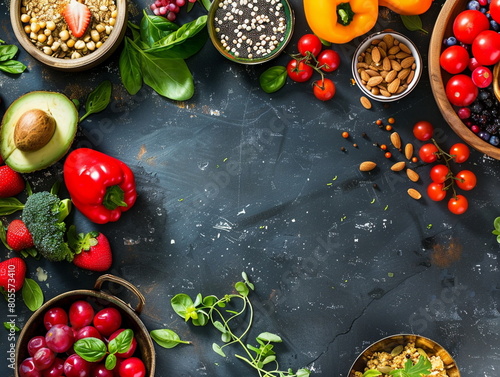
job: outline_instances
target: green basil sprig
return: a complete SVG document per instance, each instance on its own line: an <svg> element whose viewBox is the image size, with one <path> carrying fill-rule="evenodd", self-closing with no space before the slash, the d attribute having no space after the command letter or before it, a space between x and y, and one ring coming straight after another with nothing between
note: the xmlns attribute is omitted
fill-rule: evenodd
<svg viewBox="0 0 500 377"><path fill-rule="evenodd" d="M23 300L26 305L31 311L35 311L42 305L44 301L44 297L43 292L37 282L29 278L25 278L25 280L22 289L22 296Z"/></svg>
<svg viewBox="0 0 500 377"><path fill-rule="evenodd" d="M260 75L259 80L260 85L263 90L267 93L272 93L277 91L282 88L285 84L287 79L287 74L286 67L282 66L274 66L269 68Z"/></svg>
<svg viewBox="0 0 500 377"><path fill-rule="evenodd" d="M416 15L400 15L401 18L404 25L408 30L413 31L421 31L425 33L425 34L429 34L427 30L423 29L423 25L420 16Z"/></svg>
<svg viewBox="0 0 500 377"><path fill-rule="evenodd" d="M88 116L92 114L97 113L104 110L108 105L110 101L112 92L112 85L110 81L106 80L98 85L88 96L86 102L85 108L86 112L80 119L80 123Z"/></svg>
<svg viewBox="0 0 500 377"><path fill-rule="evenodd" d="M156 330L151 330L150 334L153 340L159 345L164 348L170 349L175 347L180 344L189 344L192 342L181 340L178 334L172 330L168 329L158 329Z"/></svg>
<svg viewBox="0 0 500 377"><path fill-rule="evenodd" d="M14 45L6 45L4 41L0 39L0 70L8 73L15 74L19 74L23 72L27 67L22 63L18 61L13 59L18 51L18 47Z"/></svg>

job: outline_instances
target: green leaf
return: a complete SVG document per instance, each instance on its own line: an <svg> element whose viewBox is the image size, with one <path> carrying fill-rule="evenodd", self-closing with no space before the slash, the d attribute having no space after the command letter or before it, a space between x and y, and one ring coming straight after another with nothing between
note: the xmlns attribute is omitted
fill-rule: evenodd
<svg viewBox="0 0 500 377"><path fill-rule="evenodd" d="M16 60L6 60L8 61L4 61L0 62L0 70L8 73L15 74L19 74L23 72L24 72L27 67L22 63Z"/></svg>
<svg viewBox="0 0 500 377"><path fill-rule="evenodd" d="M299 377L308 377L310 375L311 371L307 369L303 368L298 370L297 369L296 376Z"/></svg>
<svg viewBox="0 0 500 377"><path fill-rule="evenodd" d="M116 366L117 362L117 358L116 355L112 354L110 354L106 357L105 362L105 368L108 370L113 370Z"/></svg>
<svg viewBox="0 0 500 377"><path fill-rule="evenodd" d="M180 293L182 294L178 294L171 298L171 305L173 309L180 317L185 318L187 313L188 308L194 307L194 303L189 295Z"/></svg>
<svg viewBox="0 0 500 377"><path fill-rule="evenodd" d="M209 318L207 314L202 310L198 310L198 318L192 320L193 325L198 326L204 326L208 324L209 320Z"/></svg>
<svg viewBox="0 0 500 377"><path fill-rule="evenodd" d="M16 325L10 322L3 322L3 325L5 329L11 331L9 330L14 329L14 331L19 332L21 329Z"/></svg>
<svg viewBox="0 0 500 377"><path fill-rule="evenodd" d="M217 297L213 296L206 296L208 297L204 297L202 302L204 306L211 307L215 305L217 301Z"/></svg>
<svg viewBox="0 0 500 377"><path fill-rule="evenodd" d="M24 204L14 197L10 197L8 198L0 198L0 216L6 216L16 212L23 209L24 208Z"/></svg>
<svg viewBox="0 0 500 377"><path fill-rule="evenodd" d="M496 234L500 234L500 217L499 217L495 218L495 219L493 224L495 229L498 233L493 233Z"/></svg>
<svg viewBox="0 0 500 377"><path fill-rule="evenodd" d="M0 61L6 61L11 59L15 56L18 51L18 47L14 45L1 45L0 48Z"/></svg>
<svg viewBox="0 0 500 377"><path fill-rule="evenodd" d="M101 340L97 338L91 337L86 337L88 338L83 338L75 342L73 346L76 353L85 360L91 362L95 362L99 361L103 359L107 352L107 348L105 343Z"/></svg>
<svg viewBox="0 0 500 377"><path fill-rule="evenodd" d="M209 11L212 4L210 0L199 0L199 1L203 6L205 9L205 10Z"/></svg>
<svg viewBox="0 0 500 377"><path fill-rule="evenodd" d="M247 274L245 273L247 272L242 272L242 275L241 273L243 280L244 278L244 281L251 290L253 290L255 289L254 284L250 282Z"/></svg>
<svg viewBox="0 0 500 377"><path fill-rule="evenodd" d="M263 341L268 342L277 343L282 342L282 338L277 335L272 333L267 332L263 332L256 338Z"/></svg>
<svg viewBox="0 0 500 377"><path fill-rule="evenodd" d="M214 327L222 333L228 332L225 326L219 321L215 321L212 323Z"/></svg>
<svg viewBox="0 0 500 377"><path fill-rule="evenodd" d="M173 348L179 344L190 344L190 341L182 341L177 333L172 330L168 329L158 329L150 332L152 339L159 345L164 348L168 349Z"/></svg>
<svg viewBox="0 0 500 377"><path fill-rule="evenodd" d="M287 79L287 74L286 67L282 66L274 66L269 68L260 75L259 79L259 83L262 89L267 93L272 93L277 91L282 88L285 84Z"/></svg>
<svg viewBox="0 0 500 377"><path fill-rule="evenodd" d="M363 377L374 377L382 375L383 374L379 371L375 369L368 369L363 373Z"/></svg>
<svg viewBox="0 0 500 377"><path fill-rule="evenodd" d="M196 308L197 307L203 302L203 296L200 294L202 293L198 293L193 304Z"/></svg>
<svg viewBox="0 0 500 377"><path fill-rule="evenodd" d="M406 362L403 369L399 369L389 372L390 375L396 377L420 377L429 375L431 371L432 365L430 361L427 357L420 356L418 361L415 365L409 358Z"/></svg>
<svg viewBox="0 0 500 377"><path fill-rule="evenodd" d="M235 288L236 290L241 296L246 297L247 297L249 293L249 289L247 285L243 282L238 282L236 283L235 284Z"/></svg>
<svg viewBox="0 0 500 377"><path fill-rule="evenodd" d="M226 357L226 356L222 349L218 344L214 343L213 342L212 347L213 351L220 355L220 356L225 357Z"/></svg>
<svg viewBox="0 0 500 377"><path fill-rule="evenodd" d="M112 92L112 85L109 80L105 80L100 83L88 96L86 102L85 108L86 112L80 119L80 123L89 115L103 111L108 105L110 101Z"/></svg>
<svg viewBox="0 0 500 377"><path fill-rule="evenodd" d="M144 49L144 51L156 57L172 59L175 58L186 59L192 56L201 50L201 49L205 44L208 39L208 33L206 29L204 29L192 37L179 44L163 46L153 46L153 47Z"/></svg>
<svg viewBox="0 0 500 377"><path fill-rule="evenodd" d="M400 15L401 18L404 25L408 30L413 31L421 31L425 33L425 34L429 34L428 33L427 31L423 29L423 25L420 16L416 15Z"/></svg>
<svg viewBox="0 0 500 377"><path fill-rule="evenodd" d="M44 296L42 291L39 285L32 279L26 278L23 285L22 290L22 296L24 301L26 305L31 311L35 311L42 305L44 300Z"/></svg>
<svg viewBox="0 0 500 377"><path fill-rule="evenodd" d="M180 28L154 43L154 46L161 46L165 47L177 45L181 44L190 38L196 35L205 28L207 21L208 15L203 15L190 22L183 24Z"/></svg>
<svg viewBox="0 0 500 377"><path fill-rule="evenodd" d="M118 353L124 353L128 351L132 345L133 340L134 336L133 330L127 329L120 333L108 343L108 349L111 354Z"/></svg>
<svg viewBox="0 0 500 377"><path fill-rule="evenodd" d="M144 9L144 15L140 23L140 28L139 26L141 41L143 42L148 46L152 46L156 42L167 36L173 32L179 29L178 25L166 19L165 17L153 15L147 15Z"/></svg>
<svg viewBox="0 0 500 377"><path fill-rule="evenodd" d="M125 88L129 94L134 95L141 89L143 80L139 60L140 62L140 56L138 52L132 47L128 37L124 41L124 46L120 55L119 62L119 69L121 80Z"/></svg>

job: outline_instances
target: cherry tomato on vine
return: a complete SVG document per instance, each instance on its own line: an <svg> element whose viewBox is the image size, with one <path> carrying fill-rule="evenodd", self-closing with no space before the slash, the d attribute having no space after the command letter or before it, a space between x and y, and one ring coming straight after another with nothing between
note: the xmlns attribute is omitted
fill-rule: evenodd
<svg viewBox="0 0 500 377"><path fill-rule="evenodd" d="M433 125L430 122L426 121L418 121L413 127L413 133L415 137L419 140L424 141L431 139L433 135L434 129Z"/></svg>
<svg viewBox="0 0 500 377"><path fill-rule="evenodd" d="M328 79L329 78L326 78L315 81L313 85L313 92L316 98L320 100L325 101L329 100L334 97L335 93L336 93L336 89L335 85L332 80Z"/></svg>
<svg viewBox="0 0 500 377"><path fill-rule="evenodd" d="M453 33L459 41L467 44L471 44L476 36L482 31L489 29L489 21L486 15L481 12L477 10L464 10L456 16L453 25Z"/></svg>
<svg viewBox="0 0 500 377"><path fill-rule="evenodd" d="M325 72L332 72L338 69L340 62L340 58L339 54L335 51L330 49L325 49L319 53L317 58L318 62L318 66Z"/></svg>
<svg viewBox="0 0 500 377"><path fill-rule="evenodd" d="M419 156L422 161L427 163L431 163L436 161L438 157L438 153L439 151L437 147L433 144L432 143L428 143L423 145L422 145L420 149L419 150Z"/></svg>
<svg viewBox="0 0 500 377"><path fill-rule="evenodd" d="M469 61L469 54L467 50L463 46L459 45L455 45L448 47L441 53L440 58L440 64L443 69L449 73L453 74L457 74L462 72L468 67Z"/></svg>
<svg viewBox="0 0 500 377"><path fill-rule="evenodd" d="M480 65L493 65L497 63L500 59L500 35L496 32L492 30L484 30L478 34L472 43L472 53Z"/></svg>
<svg viewBox="0 0 500 377"><path fill-rule="evenodd" d="M320 39L316 35L312 34L304 34L299 40L297 45L299 53L303 56L306 56L308 52L315 56L319 54L322 49L322 44Z"/></svg>
<svg viewBox="0 0 500 377"><path fill-rule="evenodd" d="M457 215L462 214L466 212L468 208L468 201L465 196L459 194L455 196L457 197L452 197L448 202L448 208L450 212Z"/></svg>
<svg viewBox="0 0 500 377"><path fill-rule="evenodd" d="M477 98L478 92L478 88L473 82L470 76L463 74L458 74L451 77L448 81L445 89L448 100L454 105L459 107L468 106Z"/></svg>
<svg viewBox="0 0 500 377"><path fill-rule="evenodd" d="M287 65L287 73L290 78L294 81L299 82L304 82L308 80L312 77L313 73L313 68L302 60L298 61L297 59L291 59Z"/></svg>
<svg viewBox="0 0 500 377"><path fill-rule="evenodd" d="M469 148L466 144L460 143L455 143L450 149L449 155L453 156L453 160L457 163L461 163L466 162L470 155L470 151Z"/></svg>
<svg viewBox="0 0 500 377"><path fill-rule="evenodd" d="M447 192L444 188L444 183L432 182L428 185L427 189L427 193L430 199L434 201L439 201L443 200L446 196Z"/></svg>
<svg viewBox="0 0 500 377"><path fill-rule="evenodd" d="M432 167L430 173L430 177L433 182L440 183L444 183L447 179L450 172L449 168L445 165L441 164L437 164Z"/></svg>
<svg viewBox="0 0 500 377"><path fill-rule="evenodd" d="M456 179L456 183L459 188L466 191L472 190L476 185L477 183L477 179L476 175L472 172L468 170L463 170L461 171L455 175Z"/></svg>

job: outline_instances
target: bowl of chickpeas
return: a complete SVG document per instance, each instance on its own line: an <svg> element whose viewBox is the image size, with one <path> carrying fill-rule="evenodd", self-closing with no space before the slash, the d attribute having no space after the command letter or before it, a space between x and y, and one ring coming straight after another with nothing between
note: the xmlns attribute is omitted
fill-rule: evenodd
<svg viewBox="0 0 500 377"><path fill-rule="evenodd" d="M49 0L41 2L37 0L10 0L10 16L13 30L20 44L33 58L46 65L55 69L65 71L81 71L91 69L108 59L119 46L126 32L128 15L127 0L87 0L79 4L88 9L84 11L90 14L90 20L83 31L75 32L75 26L69 24L65 16L65 11L69 4L79 0Z"/></svg>

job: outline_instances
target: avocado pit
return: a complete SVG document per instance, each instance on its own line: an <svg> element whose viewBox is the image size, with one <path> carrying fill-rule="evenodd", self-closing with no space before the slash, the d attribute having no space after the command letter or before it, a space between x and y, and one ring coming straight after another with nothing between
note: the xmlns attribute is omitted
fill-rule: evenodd
<svg viewBox="0 0 500 377"><path fill-rule="evenodd" d="M29 152L36 151L44 147L50 141L54 134L56 129L56 122L54 118L44 110L38 109L31 109L22 114L15 125L14 134L14 141L15 145L19 150Z"/></svg>

